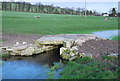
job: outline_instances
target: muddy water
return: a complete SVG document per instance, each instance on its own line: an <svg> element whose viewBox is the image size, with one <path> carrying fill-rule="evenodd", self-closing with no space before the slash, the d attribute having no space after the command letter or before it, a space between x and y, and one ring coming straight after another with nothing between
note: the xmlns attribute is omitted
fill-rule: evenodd
<svg viewBox="0 0 120 81"><path fill-rule="evenodd" d="M42 53L44 54L39 54L34 56L28 57L12 56L12 57L5 59L3 59L2 74L3 79L47 79L48 77L48 72L51 70L49 69L53 64L55 62L59 62L61 58L59 54L59 49L55 49L53 50L48 52Z"/></svg>

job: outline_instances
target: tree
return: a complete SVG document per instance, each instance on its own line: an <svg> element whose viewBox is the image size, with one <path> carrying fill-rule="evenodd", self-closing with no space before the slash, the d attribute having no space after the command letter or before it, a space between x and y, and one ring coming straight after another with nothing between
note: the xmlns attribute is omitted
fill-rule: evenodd
<svg viewBox="0 0 120 81"><path fill-rule="evenodd" d="M42 8L41 10L42 6L42 3L39 2L35 4L36 8L36 12L39 12L37 13L41 12Z"/></svg>
<svg viewBox="0 0 120 81"><path fill-rule="evenodd" d="M53 14L54 13L54 9L55 9L52 3L50 6L49 4L49 13Z"/></svg>
<svg viewBox="0 0 120 81"><path fill-rule="evenodd" d="M94 17L95 16L97 15L97 11L95 9L93 12Z"/></svg>
<svg viewBox="0 0 120 81"><path fill-rule="evenodd" d="M118 17L120 17L120 13L118 13Z"/></svg>
<svg viewBox="0 0 120 81"><path fill-rule="evenodd" d="M76 10L81 16L81 8L78 7Z"/></svg>
<svg viewBox="0 0 120 81"><path fill-rule="evenodd" d="M90 9L90 15L93 15L92 11Z"/></svg>
<svg viewBox="0 0 120 81"><path fill-rule="evenodd" d="M2 10L2 2L0 2L0 10Z"/></svg>
<svg viewBox="0 0 120 81"><path fill-rule="evenodd" d="M26 8L26 12L29 12L30 10L31 4L27 2L25 8Z"/></svg>
<svg viewBox="0 0 120 81"><path fill-rule="evenodd" d="M87 9L86 14L86 15L90 15L90 13Z"/></svg>
<svg viewBox="0 0 120 81"><path fill-rule="evenodd" d="M114 7L112 10L112 16L115 16L116 14L116 9Z"/></svg>

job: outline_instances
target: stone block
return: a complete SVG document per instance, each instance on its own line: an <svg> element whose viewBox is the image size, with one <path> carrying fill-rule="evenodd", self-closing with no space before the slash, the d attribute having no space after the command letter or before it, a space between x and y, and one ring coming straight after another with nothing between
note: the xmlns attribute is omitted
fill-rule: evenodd
<svg viewBox="0 0 120 81"><path fill-rule="evenodd" d="M93 58L93 55L91 54L85 54L81 57L88 57Z"/></svg>
<svg viewBox="0 0 120 81"><path fill-rule="evenodd" d="M30 47L24 50L22 50L21 54L23 57L23 55L27 56L35 54L35 49L32 47Z"/></svg>

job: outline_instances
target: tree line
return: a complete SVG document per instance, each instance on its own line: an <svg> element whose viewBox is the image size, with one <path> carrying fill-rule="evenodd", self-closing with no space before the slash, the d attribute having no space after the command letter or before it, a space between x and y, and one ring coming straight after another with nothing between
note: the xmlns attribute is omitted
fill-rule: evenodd
<svg viewBox="0 0 120 81"><path fill-rule="evenodd" d="M0 9L0 10L9 11L15 11L28 12L41 13L56 14L63 14L78 15L85 15L86 12L86 15L97 15L98 13L96 11L86 10L83 8L77 8L76 10L73 8L67 8L69 7L63 8L53 6L53 4L49 5L44 5L41 3L40 2L35 4L34 5L28 2L0 2L0 6L1 4Z"/></svg>

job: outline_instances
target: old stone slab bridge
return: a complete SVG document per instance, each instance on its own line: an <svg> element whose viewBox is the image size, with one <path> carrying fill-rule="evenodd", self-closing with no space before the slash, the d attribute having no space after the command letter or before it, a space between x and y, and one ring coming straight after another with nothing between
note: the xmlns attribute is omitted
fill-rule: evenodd
<svg viewBox="0 0 120 81"><path fill-rule="evenodd" d="M83 43L90 40L96 40L94 41L101 40L107 40L109 39L101 38L100 38L92 34L60 34L58 35L47 35L37 40L35 40L33 44L29 44L25 43L23 44L18 44L17 46L17 44L12 47L3 47L2 50L8 54L13 55L28 56L36 54L40 54L40 53L54 49L61 45L62 47L60 49L60 54L63 59L74 60L72 59L78 58L84 56L82 57L88 56L92 58L92 55L91 54L79 53L78 48L80 45L81 47Z"/></svg>

